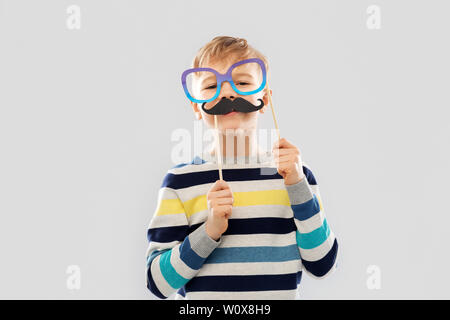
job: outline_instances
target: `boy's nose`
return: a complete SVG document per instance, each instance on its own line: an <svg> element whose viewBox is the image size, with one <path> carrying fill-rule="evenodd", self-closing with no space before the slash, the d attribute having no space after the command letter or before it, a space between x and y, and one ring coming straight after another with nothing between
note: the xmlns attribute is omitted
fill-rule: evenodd
<svg viewBox="0 0 450 320"><path fill-rule="evenodd" d="M227 81L226 81L222 83L221 91L219 97L219 99L225 98L224 97L232 100L233 99L236 97L236 93L231 86L231 84Z"/></svg>

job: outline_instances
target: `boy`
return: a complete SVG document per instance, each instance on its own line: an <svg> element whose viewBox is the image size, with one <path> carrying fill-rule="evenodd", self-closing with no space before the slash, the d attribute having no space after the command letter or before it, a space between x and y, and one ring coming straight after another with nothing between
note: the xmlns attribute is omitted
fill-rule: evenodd
<svg viewBox="0 0 450 320"><path fill-rule="evenodd" d="M224 159L250 159L249 164L223 162L223 180L218 180L218 167L214 148L204 156L195 158L192 162L178 165L169 170L164 179L158 197L158 204L148 230L149 247L147 253L147 287L157 297L164 299L176 292L175 299L295 299L303 271L317 278L322 278L335 270L338 247L336 238L330 228L324 215L318 186L312 171L301 161L299 149L284 138L276 141L271 153L260 152L256 142L257 117L264 112L269 101L268 88L249 95L240 95L253 81L261 83L261 73L257 65L244 64L240 74L247 74L248 80L236 80L238 73L233 74L233 84L225 81L218 85L208 77L200 77L201 72L196 72L192 85L197 95L203 90L203 99L209 95L211 101L202 103L190 102L196 118L205 122L208 127L214 128L214 116L207 111L215 109L224 111L217 116L218 129L221 138L233 131L246 132L241 148L226 146L228 138L216 140ZM238 62L250 58L258 58L268 71L267 59L243 39L223 36L215 38L199 51L193 62L193 68L208 67L224 75ZM268 173L271 155L275 160L276 172ZM234 143L243 136L236 132ZM257 111L251 112L252 105Z"/></svg>

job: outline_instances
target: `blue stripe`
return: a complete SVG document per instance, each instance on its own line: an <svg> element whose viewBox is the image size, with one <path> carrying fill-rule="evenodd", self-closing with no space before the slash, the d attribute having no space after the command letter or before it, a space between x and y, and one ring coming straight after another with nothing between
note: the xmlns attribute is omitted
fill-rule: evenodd
<svg viewBox="0 0 450 320"><path fill-rule="evenodd" d="M213 183L219 179L219 175L218 170L207 170L209 171L192 172L181 174L176 174L168 173L165 177L161 186L162 187L168 187L174 189L179 189L202 184ZM262 174L261 170L269 169L271 168L243 168L239 169L222 169L223 179L226 181L236 181L259 180L282 179L282 176L275 170L273 174L268 174L270 172L265 172L266 174Z"/></svg>
<svg viewBox="0 0 450 320"><path fill-rule="evenodd" d="M305 249L311 249L315 248L325 242L328 237L330 233L330 230L326 219L324 219L322 226L308 233L304 233L296 232L297 243L300 248Z"/></svg>
<svg viewBox="0 0 450 320"><path fill-rule="evenodd" d="M152 277L151 272L151 262L160 254L165 252L167 256L170 253L171 249L168 249L164 250L160 250L162 251L154 250L147 258L147 288L154 294L158 297L162 299L166 299L169 297L164 296L160 291L156 285ZM177 277L178 274L173 268L170 263L170 254L167 259L168 259L168 261L164 261L163 264L169 263L170 267L168 267L173 269L172 272L175 272L176 274L175 276L180 280L182 280ZM164 266L161 265L161 260L160 261L160 269L165 279L167 275L165 277L163 270ZM184 296L185 296L184 288L182 287L178 292ZM160 259L163 259L162 255ZM183 280L184 278L180 276ZM183 285L184 287L184 282Z"/></svg>
<svg viewBox="0 0 450 320"><path fill-rule="evenodd" d="M224 234L225 235L242 234L257 234L261 233L278 234L285 234L297 230L295 223L293 218L258 218L236 219L232 218L228 220L228 228ZM147 237L149 241L163 242L168 243L166 242L178 241L183 242L186 236L196 230L196 229L205 222L201 222L190 226L185 225L181 226L163 227L148 229Z"/></svg>
<svg viewBox="0 0 450 320"><path fill-rule="evenodd" d="M302 260L303 266L312 274L318 277L322 277L328 272L330 271L334 264L336 259L338 248L338 243L336 238L332 247L328 253L321 259L316 261L310 262L311 261Z"/></svg>
<svg viewBox="0 0 450 320"><path fill-rule="evenodd" d="M301 281L302 276L302 272L301 271L297 273L297 279L296 282L297 280L297 285L299 285Z"/></svg>
<svg viewBox="0 0 450 320"><path fill-rule="evenodd" d="M185 287L180 288L177 292L179 294L184 297L186 296L186 294Z"/></svg>
<svg viewBox="0 0 450 320"><path fill-rule="evenodd" d="M202 276L193 278L186 284L185 289L186 292L195 291L256 291L281 290L291 290L297 288L297 281L298 277L297 273L289 273L291 274L267 275L245 275L223 276Z"/></svg>
<svg viewBox="0 0 450 320"><path fill-rule="evenodd" d="M222 235L231 235L258 234L262 233L269 234L286 234L291 232L297 230L295 223L293 218L243 218L245 219L230 218L228 221L228 226L227 230ZM191 226L189 229L189 233L193 231L199 227L203 222Z"/></svg>
<svg viewBox="0 0 450 320"><path fill-rule="evenodd" d="M216 248L206 260L205 263L227 263L250 262L280 262L294 260L299 260L300 256L297 244L285 246L267 246L245 247Z"/></svg>
<svg viewBox="0 0 450 320"><path fill-rule="evenodd" d="M228 220L228 228L223 235L246 234L258 234L262 233L275 234L286 234L296 230L297 229L293 218L258 218L236 219L232 218Z"/></svg>
<svg viewBox="0 0 450 320"><path fill-rule="evenodd" d="M180 259L188 266L192 269L196 270L200 269L204 262L205 262L205 258L204 258L200 256L191 248L190 243L189 237L186 237L182 244L181 244L179 248L180 254Z"/></svg>
<svg viewBox="0 0 450 320"><path fill-rule="evenodd" d="M303 171L306 177L309 184L312 185L316 185L317 183L316 179L311 170L304 166L303 167Z"/></svg>
<svg viewBox="0 0 450 320"><path fill-rule="evenodd" d="M149 267L147 270L147 288L156 296L161 299L166 299L167 297L162 294L158 288L153 280L151 273L151 269Z"/></svg>
<svg viewBox="0 0 450 320"><path fill-rule="evenodd" d="M164 242L179 241L183 241L187 234L189 229L187 225L183 225L181 226L162 227L156 228L152 228L148 229L147 234L148 241Z"/></svg>
<svg viewBox="0 0 450 320"><path fill-rule="evenodd" d="M155 257L162 253L162 252L166 250L158 251L159 250L154 250L147 258L147 267L149 267L149 266Z"/></svg>
<svg viewBox="0 0 450 320"><path fill-rule="evenodd" d="M191 172L180 174L167 173L160 188L167 187L174 189L179 189L202 184L213 183L219 179L219 175L218 170L209 170L207 171ZM255 181L264 180L283 179L274 167L262 167L258 168L249 168L227 169L222 169L223 179L226 181ZM304 166L303 165L302 169L310 185L316 185L317 183L315 178L311 170ZM189 164L201 164L206 162L203 159L199 158L194 160ZM183 163L176 166L174 168L179 167L177 168L187 165Z"/></svg>
<svg viewBox="0 0 450 320"><path fill-rule="evenodd" d="M175 289L179 288L185 285L189 280L190 279L185 279L185 278L178 274L171 264L170 260L172 249L168 250L162 254L161 253L160 262L160 269L162 274L165 279L169 284L169 285Z"/></svg>
<svg viewBox="0 0 450 320"><path fill-rule="evenodd" d="M156 285L153 279L151 272L151 264L155 257L167 250L157 251L159 250L154 250L147 258L147 287L153 294L162 299L166 299L167 297L162 294Z"/></svg>
<svg viewBox="0 0 450 320"><path fill-rule="evenodd" d="M299 220L302 221L306 220L310 218L319 212L320 212L320 206L317 198L315 194L313 194L313 198L301 204L290 205L294 213L294 217Z"/></svg>
<svg viewBox="0 0 450 320"><path fill-rule="evenodd" d="M297 230L295 223L293 218L250 218L242 219L230 218L228 221L228 228L223 235L248 234L257 234L261 233L272 234L286 234L291 232ZM190 234L203 224L205 222L201 222L190 226L188 232Z"/></svg>

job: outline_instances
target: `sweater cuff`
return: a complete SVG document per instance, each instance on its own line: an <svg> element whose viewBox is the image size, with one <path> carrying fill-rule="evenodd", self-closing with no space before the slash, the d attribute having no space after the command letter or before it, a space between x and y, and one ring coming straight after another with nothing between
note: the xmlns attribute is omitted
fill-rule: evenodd
<svg viewBox="0 0 450 320"><path fill-rule="evenodd" d="M295 184L291 185L285 185L285 186L287 190L291 205L295 205L304 203L307 201L311 200L313 197L313 193L311 188L307 180L306 176L304 176L300 181Z"/></svg>
<svg viewBox="0 0 450 320"><path fill-rule="evenodd" d="M201 224L196 230L189 234L189 240L191 247L191 249L195 251L200 257L207 258L213 251L217 247L218 247L221 242L221 237L217 242L209 236L206 231L206 223Z"/></svg>

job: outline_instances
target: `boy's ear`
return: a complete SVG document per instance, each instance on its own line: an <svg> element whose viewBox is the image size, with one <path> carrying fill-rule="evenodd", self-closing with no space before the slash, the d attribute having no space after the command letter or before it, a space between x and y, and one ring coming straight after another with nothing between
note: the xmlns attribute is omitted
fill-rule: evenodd
<svg viewBox="0 0 450 320"><path fill-rule="evenodd" d="M265 93L262 99L264 103L264 107L261 109L260 110L261 113L265 113L264 112L266 108L267 106L268 108L269 102L269 94L268 92L269 90L271 96L272 94L272 90L270 89L268 89L268 91L266 89L265 92Z"/></svg>
<svg viewBox="0 0 450 320"><path fill-rule="evenodd" d="M199 120L203 117L202 116L197 103L190 101L192 102L190 102L194 112L196 119Z"/></svg>

